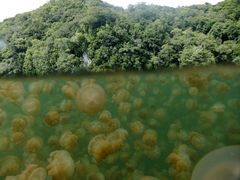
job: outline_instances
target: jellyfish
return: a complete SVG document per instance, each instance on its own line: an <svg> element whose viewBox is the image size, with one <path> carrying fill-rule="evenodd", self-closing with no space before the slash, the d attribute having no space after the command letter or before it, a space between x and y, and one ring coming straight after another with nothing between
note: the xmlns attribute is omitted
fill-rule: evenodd
<svg viewBox="0 0 240 180"><path fill-rule="evenodd" d="M89 115L95 114L96 113L102 110L106 101L106 94L103 88L100 86L96 84L90 83L92 84L87 84L82 87L78 90L76 99L77 103L77 105L80 111Z"/></svg>
<svg viewBox="0 0 240 180"><path fill-rule="evenodd" d="M236 180L240 179L240 146L238 145L232 145L234 146L229 146L214 150L206 155L198 162L193 171L192 175L191 180L215 180L213 179L222 180Z"/></svg>
<svg viewBox="0 0 240 180"><path fill-rule="evenodd" d="M48 175L52 177L52 180L66 180L71 179L72 175L73 175L75 166L72 158L68 151L62 150L58 150L51 153L49 159L48 158L49 163L48 167L47 165Z"/></svg>

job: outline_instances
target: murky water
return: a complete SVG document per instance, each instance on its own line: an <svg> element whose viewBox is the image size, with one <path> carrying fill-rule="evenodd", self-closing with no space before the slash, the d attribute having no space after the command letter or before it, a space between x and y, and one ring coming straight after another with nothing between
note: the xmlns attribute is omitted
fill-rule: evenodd
<svg viewBox="0 0 240 180"><path fill-rule="evenodd" d="M4 79L0 80L0 179L31 179L35 178L42 179L56 179L60 180L69 179L117 179L146 179L150 180L159 179L190 179L194 166L204 155L213 150L224 146L240 144L240 68L228 66L166 72L142 73L127 73L66 77L60 77Z"/></svg>

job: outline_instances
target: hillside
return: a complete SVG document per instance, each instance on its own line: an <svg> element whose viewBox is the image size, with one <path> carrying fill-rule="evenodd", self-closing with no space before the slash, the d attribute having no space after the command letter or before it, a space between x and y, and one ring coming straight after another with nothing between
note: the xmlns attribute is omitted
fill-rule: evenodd
<svg viewBox="0 0 240 180"><path fill-rule="evenodd" d="M126 70L148 70L169 67L180 67L192 65L198 66L212 64L223 64L228 63L240 64L240 0L226 0L216 5L206 4L187 7L174 8L151 5L140 4L132 6L125 10L121 8L110 5L99 0L50 0L50 2L36 10L28 13L20 14L15 17L6 20L0 24L0 76L23 75L42 75L54 73L75 73L83 70L96 72L103 71Z"/></svg>

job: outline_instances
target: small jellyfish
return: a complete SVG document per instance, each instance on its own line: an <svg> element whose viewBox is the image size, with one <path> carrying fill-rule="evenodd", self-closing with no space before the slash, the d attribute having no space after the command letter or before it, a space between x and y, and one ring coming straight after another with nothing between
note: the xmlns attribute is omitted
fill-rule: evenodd
<svg viewBox="0 0 240 180"><path fill-rule="evenodd" d="M112 119L112 115L110 111L104 110L100 115L98 119L103 122L107 122L111 120Z"/></svg>
<svg viewBox="0 0 240 180"><path fill-rule="evenodd" d="M122 102L119 104L118 111L120 113L122 113L126 114L130 112L131 108L131 104L126 102Z"/></svg>
<svg viewBox="0 0 240 180"><path fill-rule="evenodd" d="M111 119L111 120L107 122L106 127L107 132L112 132L119 128L120 126L120 121L116 118L115 118Z"/></svg>
<svg viewBox="0 0 240 180"><path fill-rule="evenodd" d="M142 138L144 144L148 146L153 147L157 144L157 133L156 131L151 129L147 129L144 133L144 134Z"/></svg>
<svg viewBox="0 0 240 180"><path fill-rule="evenodd" d="M44 121L45 119L46 124L52 127L58 125L60 123L61 119L60 115L58 111L49 111L46 115Z"/></svg>
<svg viewBox="0 0 240 180"><path fill-rule="evenodd" d="M67 84L63 86L62 89L62 93L67 97L71 99L74 99L76 95L76 90L71 86Z"/></svg>
<svg viewBox="0 0 240 180"><path fill-rule="evenodd" d="M186 108L190 110L196 110L197 109L199 105L197 101L198 100L192 99L187 99L185 103Z"/></svg>
<svg viewBox="0 0 240 180"><path fill-rule="evenodd" d="M188 154L188 150L187 146L183 145L181 145L177 148L176 152L173 152L168 156L167 160L170 166L170 170L171 174L174 178L174 179L178 180L182 179L181 180L189 179L190 178L191 162L190 158Z"/></svg>
<svg viewBox="0 0 240 180"><path fill-rule="evenodd" d="M27 126L27 121L22 117L17 117L13 119L12 122L12 131L18 132L22 132Z"/></svg>
<svg viewBox="0 0 240 180"><path fill-rule="evenodd" d="M91 154L97 162L99 162L106 158L109 155L115 152L111 144L107 139L105 135L100 134L92 138L88 145L88 150L89 154Z"/></svg>
<svg viewBox="0 0 240 180"><path fill-rule="evenodd" d="M20 166L20 160L15 156L7 156L2 159L0 159L0 177L3 177L12 175L16 174L19 170Z"/></svg>
<svg viewBox="0 0 240 180"><path fill-rule="evenodd" d="M135 121L131 123L130 124L130 128L134 134L139 134L143 133L144 129L144 125L139 121Z"/></svg>
<svg viewBox="0 0 240 180"><path fill-rule="evenodd" d="M123 102L128 102L130 100L130 96L129 92L125 89L122 89L118 90L116 94L114 94L112 98L114 100L112 101L118 103Z"/></svg>
<svg viewBox="0 0 240 180"><path fill-rule="evenodd" d="M29 92L30 93L35 95L39 95L40 94L42 90L43 82L42 80L38 81L34 81L30 83L28 88Z"/></svg>
<svg viewBox="0 0 240 180"><path fill-rule="evenodd" d="M91 134L93 134L97 135L98 134L104 133L106 131L106 127L105 124L101 123L103 122L97 121L93 121L90 123L89 130Z"/></svg>
<svg viewBox="0 0 240 180"><path fill-rule="evenodd" d="M80 111L89 115L95 114L96 113L102 110L105 104L106 100L106 94L103 88L100 86L96 84L87 84L79 89L77 93L77 99L76 97L77 105Z"/></svg>
<svg viewBox="0 0 240 180"><path fill-rule="evenodd" d="M22 132L13 132L11 138L12 143L16 145L21 145L25 142L25 138L26 138L24 133Z"/></svg>
<svg viewBox="0 0 240 180"><path fill-rule="evenodd" d="M215 179L220 180L236 180L240 179L240 148L239 144L234 146L229 146L218 149L211 152L206 155L198 162L193 171L192 175L191 180L211 180Z"/></svg>
<svg viewBox="0 0 240 180"><path fill-rule="evenodd" d="M73 108L72 101L68 100L63 100L60 105L60 110L63 112L70 112Z"/></svg>
<svg viewBox="0 0 240 180"><path fill-rule="evenodd" d="M29 164L26 168L20 175L16 176L12 176L12 178L16 177L15 178L14 180L46 180L47 176L47 173L45 169L41 167L40 167L36 164ZM9 180L11 180L9 176L8 175Z"/></svg>
<svg viewBox="0 0 240 180"><path fill-rule="evenodd" d="M190 87L188 91L189 95L192 96L197 96L199 92L198 88L194 87Z"/></svg>
<svg viewBox="0 0 240 180"><path fill-rule="evenodd" d="M74 172L74 168L75 168L74 162L71 156L68 151L62 150L59 150L51 152L49 159L48 158L49 163L47 167L48 175L52 177L52 180L66 180L71 179L72 176Z"/></svg>
<svg viewBox="0 0 240 180"><path fill-rule="evenodd" d="M31 96L29 97L23 101L22 106L23 113L24 112L27 114L31 115L35 115L40 109L41 104L39 100L35 97Z"/></svg>
<svg viewBox="0 0 240 180"><path fill-rule="evenodd" d="M211 107L211 111L213 111L215 113L224 113L225 109L225 105L221 103L216 103Z"/></svg>
<svg viewBox="0 0 240 180"><path fill-rule="evenodd" d="M60 138L59 142L62 147L68 150L73 149L77 144L77 140L78 140L77 136L70 131L67 131L63 133Z"/></svg>
<svg viewBox="0 0 240 180"><path fill-rule="evenodd" d="M142 106L143 102L144 101L140 98L136 98L135 100L134 98L133 104L134 108L140 108Z"/></svg>
<svg viewBox="0 0 240 180"><path fill-rule="evenodd" d="M28 140L26 144L26 148L27 152L31 153L35 153L39 152L43 145L43 140L39 137L32 137L32 138Z"/></svg>
<svg viewBox="0 0 240 180"><path fill-rule="evenodd" d="M196 149L200 149L206 146L206 140L204 136L196 132L191 132L189 135L189 140L193 147L198 148Z"/></svg>

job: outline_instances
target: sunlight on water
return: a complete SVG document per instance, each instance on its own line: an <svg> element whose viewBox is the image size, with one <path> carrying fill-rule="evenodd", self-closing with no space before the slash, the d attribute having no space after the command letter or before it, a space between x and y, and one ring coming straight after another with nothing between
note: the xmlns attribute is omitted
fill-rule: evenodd
<svg viewBox="0 0 240 180"><path fill-rule="evenodd" d="M193 169L199 160L212 150L231 145L239 144L240 140L240 80L240 68L230 67L217 67L166 72L131 73L43 78L28 78L6 79L0 80L0 179L31 179L35 178L42 179L64 180L73 179L95 179L99 180L106 179L160 180L169 179L184 180L190 179Z"/></svg>

